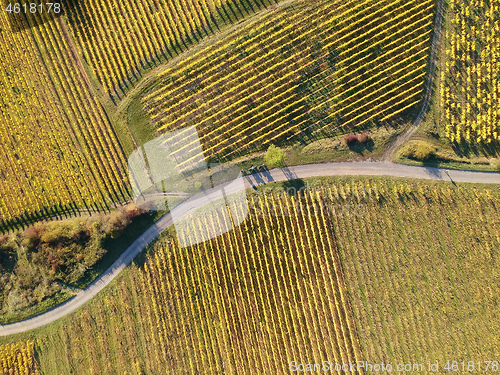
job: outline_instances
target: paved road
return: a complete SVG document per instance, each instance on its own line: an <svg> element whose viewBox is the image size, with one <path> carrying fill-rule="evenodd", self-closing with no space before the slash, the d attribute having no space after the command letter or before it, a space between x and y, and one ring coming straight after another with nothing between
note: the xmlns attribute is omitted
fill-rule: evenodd
<svg viewBox="0 0 500 375"><path fill-rule="evenodd" d="M330 163L297 166L280 169L275 169L265 173L246 177L244 187L247 188L258 185L291 179L325 176L340 176L344 175L359 176L365 175L370 176L395 176L399 177L462 182L500 184L500 173L490 172L480 172L453 170L448 171L436 168L410 166L385 162L365 162L352 162ZM107 270L87 288L68 301L49 311L29 319L8 325L0 326L0 336L5 336L30 330L50 323L76 310L96 295L107 285L150 243L169 226L173 225L172 214L168 213L152 226L129 247L115 262L111 267ZM206 192L195 195L173 209L175 217L180 218L197 208L208 202Z"/></svg>

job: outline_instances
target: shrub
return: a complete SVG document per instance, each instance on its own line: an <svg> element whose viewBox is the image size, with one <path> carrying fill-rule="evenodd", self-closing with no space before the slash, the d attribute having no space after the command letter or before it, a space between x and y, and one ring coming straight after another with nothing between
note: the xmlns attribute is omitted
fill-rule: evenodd
<svg viewBox="0 0 500 375"><path fill-rule="evenodd" d="M2 245L8 241L9 237L9 235L5 234L4 235L0 235L0 245Z"/></svg>
<svg viewBox="0 0 500 375"><path fill-rule="evenodd" d="M425 161L430 159L436 157L436 148L433 146L423 141L413 141L415 142L408 143L402 150L400 154L401 156L416 160Z"/></svg>
<svg viewBox="0 0 500 375"><path fill-rule="evenodd" d="M270 168L274 168L276 167L280 168L284 167L285 163L285 155L284 151L274 145L270 145L268 149L265 154L264 159L266 166Z"/></svg>
<svg viewBox="0 0 500 375"><path fill-rule="evenodd" d="M368 134L364 133L358 136L358 140L361 144L365 144L369 143L372 139L371 138Z"/></svg>
<svg viewBox="0 0 500 375"><path fill-rule="evenodd" d="M30 245L36 244L40 241L43 234L43 231L41 225L37 224L30 226L24 230L23 234L26 239Z"/></svg>
<svg viewBox="0 0 500 375"><path fill-rule="evenodd" d="M416 149L414 153L415 158L419 160L427 160L436 155L435 153L436 149L428 144L422 142L422 143L417 144Z"/></svg>
<svg viewBox="0 0 500 375"><path fill-rule="evenodd" d="M43 234L41 238L42 242L47 243L56 244L60 239L60 235L57 230L51 231L53 230L48 230Z"/></svg>
<svg viewBox="0 0 500 375"><path fill-rule="evenodd" d="M344 137L344 143L348 146L352 146L358 143L359 141L357 136L353 135L348 135Z"/></svg>

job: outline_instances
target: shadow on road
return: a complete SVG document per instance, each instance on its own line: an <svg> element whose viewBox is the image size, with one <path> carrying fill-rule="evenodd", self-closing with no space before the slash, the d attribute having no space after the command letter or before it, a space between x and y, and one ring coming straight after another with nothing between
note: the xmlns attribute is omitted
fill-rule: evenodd
<svg viewBox="0 0 500 375"><path fill-rule="evenodd" d="M252 180L251 176L246 176L246 180L250 183L251 187L255 190L257 190L257 187Z"/></svg>
<svg viewBox="0 0 500 375"><path fill-rule="evenodd" d="M261 173L257 173L253 174L253 176L257 184L258 185L262 185L266 183L262 177L261 178Z"/></svg>
<svg viewBox="0 0 500 375"><path fill-rule="evenodd" d="M288 180L293 180L298 178L295 172L294 172L287 167L282 167L281 169L284 174Z"/></svg>
<svg viewBox="0 0 500 375"><path fill-rule="evenodd" d="M262 171L264 172L260 172L260 176L261 174L265 179L267 183L274 182L276 182L269 171Z"/></svg>
<svg viewBox="0 0 500 375"><path fill-rule="evenodd" d="M442 171L435 167L423 166L425 167L423 167L427 174L436 178L443 179L443 175Z"/></svg>

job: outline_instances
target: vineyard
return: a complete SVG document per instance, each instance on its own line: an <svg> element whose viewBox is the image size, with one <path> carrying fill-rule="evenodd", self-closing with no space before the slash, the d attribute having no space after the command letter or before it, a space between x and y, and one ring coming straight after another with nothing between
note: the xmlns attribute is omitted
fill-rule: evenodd
<svg viewBox="0 0 500 375"><path fill-rule="evenodd" d="M363 217L336 215L332 224L338 243L338 250L341 255L354 314L356 318L363 356L368 362L417 363L438 362L443 365L452 359L459 362L480 361L487 357L498 359L500 344L498 338L500 305L498 304L500 268L500 192L496 186L493 191L473 188L395 183L378 189L384 204L368 203L366 213ZM495 374L495 370L486 373Z"/></svg>
<svg viewBox="0 0 500 375"><path fill-rule="evenodd" d="M11 17L4 11L0 16L1 61L0 82L0 230L5 231L45 218L79 211L92 212L106 210L130 197L124 148L129 152L132 144L120 144L110 121L117 121L109 107L104 108L94 94L95 88L80 61L78 53L107 91L126 93L129 80L139 80L142 72L179 53L227 24L232 24L265 8L257 17L252 17L223 37L212 38L209 44L165 71L144 93L143 105L159 133L196 125L207 158L227 159L249 149L256 150L272 143L317 131L333 132L354 127L368 127L410 114L421 100L434 8L433 1L359 0L354 3L335 1L298 2L277 6L265 1L168 1L125 3L72 1L63 17L53 18L46 14L35 14L28 17ZM126 130L113 122L121 138Z"/></svg>
<svg viewBox="0 0 500 375"><path fill-rule="evenodd" d="M441 69L439 92L440 102L440 122L445 130L448 138L457 144L490 144L494 142L498 143L500 127L500 88L499 83L500 61L500 18L499 3L495 1L473 0L469 1L457 0L451 0L449 4L449 26L446 33L446 58Z"/></svg>
<svg viewBox="0 0 500 375"><path fill-rule="evenodd" d="M105 90L116 96L123 95L132 81L136 81L144 70L166 59L170 59L202 39L213 34L226 24L236 23L247 16L276 2L269 0L258 1L226 0L178 0L152 1L140 0L132 2L126 1L73 1L73 5L67 15L71 31L75 39L79 53L85 60Z"/></svg>
<svg viewBox="0 0 500 375"><path fill-rule="evenodd" d="M494 333L498 331L498 284L491 281L499 276L500 248L499 191L462 185L452 188L442 183L407 182L403 180L335 178L321 181L319 189L310 188L303 193L293 195L252 193L248 202L249 216L238 228L222 236L182 249L172 237L160 239L140 266L131 268L105 294L98 297L80 311L40 330L22 336L40 342L37 352L41 369L47 374L172 373L290 373L290 361L301 363L320 363L323 359L335 363L364 360L374 363L455 359L479 361L497 356L499 347ZM193 229L177 234L201 240L199 228L224 226L219 216L198 215ZM242 215L237 209L232 215Z"/></svg>
<svg viewBox="0 0 500 375"><path fill-rule="evenodd" d="M206 156L225 159L250 148L254 150L267 144L317 132L330 134L355 127L368 127L381 124L411 114L421 101L424 84L435 5L433 1L368 0L352 2L328 1L300 2L293 6L279 8L255 20L250 20L246 26L164 71L144 95L142 100L153 124L161 133L196 125Z"/></svg>
<svg viewBox="0 0 500 375"><path fill-rule="evenodd" d="M40 373L38 366L35 359L34 342L29 340L26 342L21 342L3 345L0 345L0 374L5 375L39 375Z"/></svg>
<svg viewBox="0 0 500 375"><path fill-rule="evenodd" d="M133 374L172 373L236 373L241 374L288 373L290 361L320 361L325 358L341 363L359 360L359 345L345 290L341 266L330 226L330 213L322 208L323 195L310 193L302 199L287 196L254 198L250 203L252 214L240 227L220 237L181 249L174 240L164 239L156 243L154 252L141 268L134 269L118 282L112 292L84 309L81 314L73 315L47 336L40 336L40 360L42 369L48 374L65 372L70 369L75 373L97 374L122 373L126 370ZM218 216L199 216L194 226L216 227L228 223L220 223ZM179 235L200 236L199 230L189 228ZM262 214L267 210L284 213L278 217ZM242 213L233 211L233 217Z"/></svg>
<svg viewBox="0 0 500 375"><path fill-rule="evenodd" d="M58 22L37 22L35 16L29 18L29 22L36 22L30 29L20 25L18 32L11 32L10 22L21 22L19 18L9 20L5 12L0 13L0 105L2 109L0 116L0 229L5 229L12 226L81 208L89 210L101 210L111 207L112 202L122 200L128 197L126 176L123 169L125 162L124 156L101 106L89 92L82 76L74 67L76 63L65 40Z"/></svg>

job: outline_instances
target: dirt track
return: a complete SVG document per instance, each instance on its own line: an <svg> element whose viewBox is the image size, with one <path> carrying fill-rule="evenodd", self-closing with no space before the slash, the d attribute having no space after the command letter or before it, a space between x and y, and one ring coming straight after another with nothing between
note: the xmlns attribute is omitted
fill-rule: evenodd
<svg viewBox="0 0 500 375"><path fill-rule="evenodd" d="M399 147L410 139L419 127L425 116L425 115L429 108L433 90L434 79L436 74L437 54L441 37L441 32L445 9L445 0L438 0L436 11L436 16L435 21L433 38L431 44L431 53L429 65L429 75L427 81L426 92L422 106L422 107L417 117L409 129L398 137L383 153L382 160L387 161L391 161L395 152Z"/></svg>

